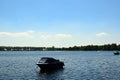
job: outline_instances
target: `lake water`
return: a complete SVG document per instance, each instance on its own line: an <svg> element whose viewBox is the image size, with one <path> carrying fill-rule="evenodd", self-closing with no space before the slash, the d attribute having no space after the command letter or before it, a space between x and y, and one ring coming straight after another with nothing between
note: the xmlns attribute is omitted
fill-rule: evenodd
<svg viewBox="0 0 120 80"><path fill-rule="evenodd" d="M120 80L120 56L118 55L113 55L113 52L111 51L5 51L7 52L1 51L0 54L0 80ZM64 61L65 64L64 69L59 70L49 73L39 73L39 67L37 67L36 63L38 62L41 57L53 57L61 60Z"/></svg>

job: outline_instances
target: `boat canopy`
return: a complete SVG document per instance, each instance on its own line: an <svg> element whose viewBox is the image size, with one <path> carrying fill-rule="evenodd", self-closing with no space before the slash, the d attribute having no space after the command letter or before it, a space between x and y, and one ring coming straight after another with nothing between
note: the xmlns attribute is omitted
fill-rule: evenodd
<svg viewBox="0 0 120 80"><path fill-rule="evenodd" d="M50 57L42 57L40 61L38 62L43 63L52 63L58 60L55 59Z"/></svg>

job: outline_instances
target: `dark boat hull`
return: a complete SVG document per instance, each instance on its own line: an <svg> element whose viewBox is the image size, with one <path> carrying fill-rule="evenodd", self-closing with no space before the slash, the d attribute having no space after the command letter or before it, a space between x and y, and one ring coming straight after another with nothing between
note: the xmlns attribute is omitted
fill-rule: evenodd
<svg viewBox="0 0 120 80"><path fill-rule="evenodd" d="M119 53L117 52L115 53L113 54L115 55L119 55Z"/></svg>
<svg viewBox="0 0 120 80"><path fill-rule="evenodd" d="M56 63L47 63L49 64L45 63L40 63L36 64L40 67L41 70L48 70L46 71L50 70L54 70L58 69L63 68L64 64L63 62L60 62Z"/></svg>

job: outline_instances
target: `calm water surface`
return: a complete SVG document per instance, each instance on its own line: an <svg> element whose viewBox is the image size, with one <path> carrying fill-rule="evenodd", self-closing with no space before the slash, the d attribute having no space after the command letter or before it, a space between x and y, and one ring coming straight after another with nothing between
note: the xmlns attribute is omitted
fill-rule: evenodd
<svg viewBox="0 0 120 80"><path fill-rule="evenodd" d="M5 51L7 52L2 51L1 53L0 51L0 80L120 80L120 56L113 55L113 52L111 51L99 51L101 52L93 51L12 51ZM53 57L61 60L64 61L65 65L64 69L55 71L50 73L38 73L39 71L39 67L37 67L36 63L38 62L41 57Z"/></svg>

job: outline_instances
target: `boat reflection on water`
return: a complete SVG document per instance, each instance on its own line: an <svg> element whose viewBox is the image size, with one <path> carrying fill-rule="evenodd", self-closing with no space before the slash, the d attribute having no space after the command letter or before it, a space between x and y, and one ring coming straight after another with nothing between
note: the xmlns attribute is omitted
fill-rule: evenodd
<svg viewBox="0 0 120 80"><path fill-rule="evenodd" d="M40 67L40 71L41 73L46 72L51 72L55 71L59 69L63 69L64 64L65 63L61 61L50 57L42 57L38 63L36 64Z"/></svg>
<svg viewBox="0 0 120 80"><path fill-rule="evenodd" d="M41 70L41 69L37 72L40 74L45 74L43 73L48 74L52 74L61 72L65 69L63 68L59 69L51 70Z"/></svg>

